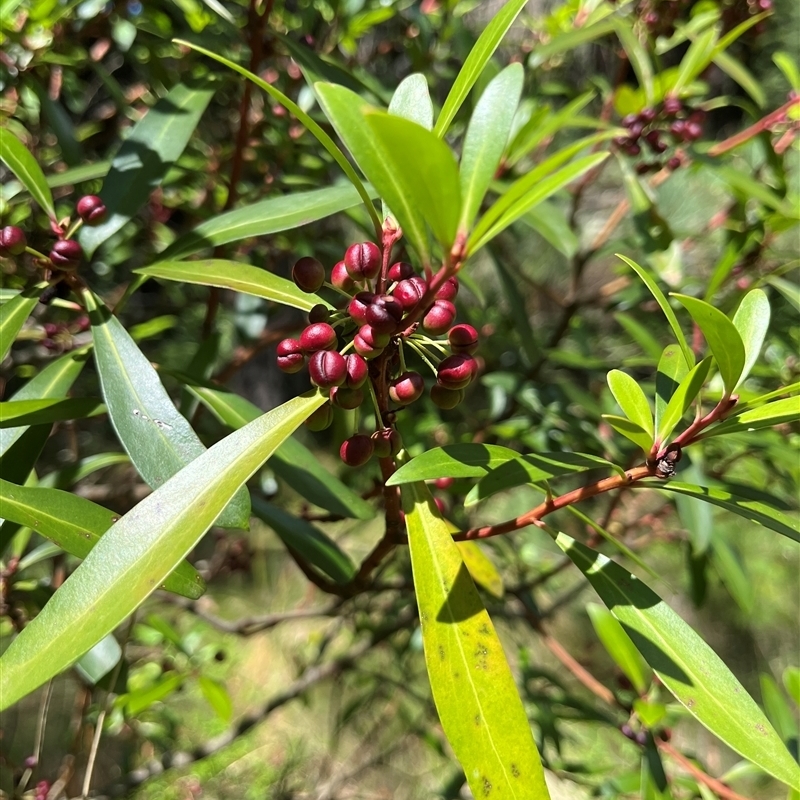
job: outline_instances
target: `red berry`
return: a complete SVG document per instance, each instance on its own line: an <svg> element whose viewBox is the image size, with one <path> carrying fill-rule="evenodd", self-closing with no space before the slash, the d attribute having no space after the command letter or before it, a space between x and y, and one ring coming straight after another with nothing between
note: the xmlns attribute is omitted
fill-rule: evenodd
<svg viewBox="0 0 800 800"><path fill-rule="evenodd" d="M381 251L373 242L365 242L352 245L346 251L344 261L348 273L354 281L372 280L378 275L381 265Z"/></svg>
<svg viewBox="0 0 800 800"><path fill-rule="evenodd" d="M280 341L276 349L278 366L283 372L291 374L297 372L303 368L305 361L304 353L300 342L295 339L288 338Z"/></svg>
<svg viewBox="0 0 800 800"><path fill-rule="evenodd" d="M335 386L330 389L330 399L333 404L341 408L350 410L357 408L362 405L364 398L364 392L359 388L350 388L346 386Z"/></svg>
<svg viewBox="0 0 800 800"><path fill-rule="evenodd" d="M405 311L409 312L417 307L425 294L427 286L424 280L418 276L411 276L413 277L400 281L394 289L392 294L400 303Z"/></svg>
<svg viewBox="0 0 800 800"><path fill-rule="evenodd" d="M387 273L387 277L390 282L398 282L409 278L414 275L414 270L412 265L406 262L396 262L395 264L391 265Z"/></svg>
<svg viewBox="0 0 800 800"><path fill-rule="evenodd" d="M384 347L382 346L378 347L371 344L366 341L357 333L353 339L355 352L365 359L370 360L380 355L383 351Z"/></svg>
<svg viewBox="0 0 800 800"><path fill-rule="evenodd" d="M468 385L477 373L478 365L472 356L464 354L455 354L443 360L440 364L437 373L437 380L440 385L449 389L462 389Z"/></svg>
<svg viewBox="0 0 800 800"><path fill-rule="evenodd" d="M72 270L77 268L82 258L83 254L82 248L78 242L74 240L62 240L55 242L50 253L50 259L55 266L63 270Z"/></svg>
<svg viewBox="0 0 800 800"><path fill-rule="evenodd" d="M328 322L330 317L330 310L325 304L317 304L310 309L308 317L310 323Z"/></svg>
<svg viewBox="0 0 800 800"><path fill-rule="evenodd" d="M478 347L478 333L476 329L470 325L461 323L455 326L448 331L448 340L450 348L453 353L463 353L470 354L475 352Z"/></svg>
<svg viewBox="0 0 800 800"><path fill-rule="evenodd" d="M390 398L396 403L400 405L409 405L418 399L422 394L424 390L424 381L421 375L416 372L406 372L393 381L390 386L389 391Z"/></svg>
<svg viewBox="0 0 800 800"><path fill-rule="evenodd" d="M300 343L301 347L305 353L310 354L317 351L326 350L332 350L336 347L337 341L336 333L332 326L327 323L314 323L305 328L300 337Z"/></svg>
<svg viewBox="0 0 800 800"><path fill-rule="evenodd" d="M342 385L347 377L345 358L335 351L321 350L314 353L309 360L309 374L312 382L319 387L325 389Z"/></svg>
<svg viewBox="0 0 800 800"><path fill-rule="evenodd" d="M370 459L374 451L374 446L370 437L364 434L356 434L343 442L340 448L340 456L343 462L349 466L356 467L363 465Z"/></svg>
<svg viewBox="0 0 800 800"><path fill-rule="evenodd" d="M351 318L360 325L367 324L367 310L373 301L375 296L372 292L358 292L348 305L347 311Z"/></svg>
<svg viewBox="0 0 800 800"><path fill-rule="evenodd" d="M457 278L451 277L438 289L435 295L435 299L440 300L453 301L457 294L458 293L459 285Z"/></svg>
<svg viewBox="0 0 800 800"><path fill-rule="evenodd" d="M463 389L459 389L455 390L446 388L436 383L431 389L430 396L433 403L440 408L444 410L449 410L454 408L462 402L464 398L464 393Z"/></svg>
<svg viewBox="0 0 800 800"><path fill-rule="evenodd" d="M364 325L360 327L357 335L367 344L372 347L384 348L389 342L390 338L389 334L379 332L369 325Z"/></svg>
<svg viewBox="0 0 800 800"><path fill-rule="evenodd" d="M320 431L329 427L333 420L333 410L330 404L327 403L314 411L305 421L305 425L312 431Z"/></svg>
<svg viewBox="0 0 800 800"><path fill-rule="evenodd" d="M296 285L303 291L307 293L313 293L319 290L323 285L325 278L325 270L322 264L316 259L312 257L302 257L295 264L292 270L292 278Z"/></svg>
<svg viewBox="0 0 800 800"><path fill-rule="evenodd" d="M402 441L400 435L396 430L389 428L383 428L373 433L370 437L374 446L374 454L379 458L383 458L396 455L402 447Z"/></svg>
<svg viewBox="0 0 800 800"><path fill-rule="evenodd" d="M427 310L423 318L422 323L423 328L428 332L435 335L441 334L448 330L452 325L456 315L456 309L452 302L445 300L436 300L432 306Z"/></svg>
<svg viewBox="0 0 800 800"><path fill-rule="evenodd" d="M389 334L394 332L402 318L404 311L400 302L391 295L384 295L374 298L372 302L366 309L366 321L375 332Z"/></svg>
<svg viewBox="0 0 800 800"><path fill-rule="evenodd" d="M101 223L105 218L107 213L107 208L100 197L93 195L89 195L81 198L78 202L76 208L78 214L85 224L94 225Z"/></svg>
<svg viewBox="0 0 800 800"><path fill-rule="evenodd" d="M355 289L355 284L347 271L346 266L344 261L340 261L332 268L331 275L331 282L333 286L345 292L350 293Z"/></svg>
<svg viewBox="0 0 800 800"><path fill-rule="evenodd" d="M359 388L364 384L368 376L368 367L364 358L357 354L348 354L345 358L347 375L346 384L349 388Z"/></svg>
<svg viewBox="0 0 800 800"><path fill-rule="evenodd" d="M27 241L26 236L23 230L16 226L7 226L0 230L0 256L16 256L22 254L25 250L27 246Z"/></svg>

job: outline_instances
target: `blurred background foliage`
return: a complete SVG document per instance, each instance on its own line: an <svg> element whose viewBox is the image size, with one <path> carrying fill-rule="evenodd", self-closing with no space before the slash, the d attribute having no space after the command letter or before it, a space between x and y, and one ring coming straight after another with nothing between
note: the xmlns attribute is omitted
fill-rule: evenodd
<svg viewBox="0 0 800 800"><path fill-rule="evenodd" d="M726 31L764 11L768 13L729 49L750 92L714 64L692 85L692 105L705 112L704 132L672 174L634 169L644 158L612 157L603 170L528 214L469 262L459 298L460 317L480 329L483 376L461 407L442 413L426 400L398 422L409 452L461 441L499 442L524 451L580 450L631 465L636 454L599 417L616 409L604 379L608 370L624 366L652 394L656 362L671 336L652 298L613 255L617 251L648 264L670 290L704 295L727 313L751 286L766 288L774 311L766 348L744 392L752 396L799 380L798 226L773 206L799 197L797 140L778 146L797 123L791 119L714 159L708 149L757 121L797 91L800 6L790 0L639 0L618 6L651 46L660 70L676 65L687 46L681 31L704 13L719 16ZM412 603L408 554L399 552L381 574L375 591L333 603L308 584L270 528L256 521L250 533L209 533L191 558L209 579L209 593L193 605L160 596L148 601L131 628L95 770L94 787L124 785L138 798L457 798L468 791L435 719L417 633L406 616ZM374 0L259 2L5 0L0 9L0 117L36 155L50 179L60 217L69 214L77 196L97 191L116 151L135 123L177 83L212 81L215 93L192 139L144 209L98 250L85 277L110 305L122 297L135 268L147 265L175 238L227 208L339 182L338 169L296 119L236 75L170 41L182 37L245 64L323 122L300 67L309 67L385 105L399 81L412 72L423 72L439 105L496 3ZM652 491L601 497L581 507L655 571L651 584L721 655L797 754L800 579L798 548L792 542L710 506ZM618 731L628 720L565 670L558 646L626 703L633 697L629 681L598 640L587 608L597 599L543 532L531 529L484 544L506 587L485 599L521 681L523 696L557 797L656 797L646 776L648 748ZM519 128L532 119L556 123L496 180L525 172L547 152L609 124L617 124L638 90L634 71L613 28L583 24L601 3L531 1L469 99L510 59L527 66ZM205 287L151 281L129 299L124 316L205 441L216 441L226 430L168 378L169 369L185 369L205 341L206 355L197 363L266 410L303 389L304 378L283 376L273 365L275 341L302 325L300 315L245 295L225 296L210 338ZM0 787L8 796L45 780L76 797L105 688L72 672L3 714ZM798 428L783 428L710 440L681 463L682 473L707 486L722 478L768 491L797 513ZM108 422L90 420L60 425L45 447L39 472L123 514L144 491L126 458L76 474L93 456L118 449ZM784 798L785 789L737 759L657 688L632 725L671 731L674 745L748 798ZM361 208L307 226L226 246L225 254L287 277L296 258L312 254L329 266L371 229ZM87 341L68 304L56 303L34 320L2 370L6 398L58 354ZM320 523L354 559L365 556L380 533L379 521L328 521L266 468L259 476L261 491L294 513ZM29 554L8 603L33 614L73 565L70 556L36 553L36 536L16 554ZM342 469L332 454L348 421L338 418L332 431L304 436L321 461L360 493L374 490L376 474ZM0 201L3 223L46 232L47 220L6 173ZM542 497L522 486L481 505L480 519L491 522L521 513ZM462 503L470 484L458 481L437 491L455 525L465 527L476 515ZM677 799L715 794L670 762L671 791ZM569 534L599 546L605 535L565 511L557 522ZM381 631L396 628L357 659L336 661L364 631ZM219 750L213 740L249 714L259 723ZM20 288L30 276L11 260L3 260L3 289ZM96 373L87 366L78 386L95 395ZM41 755L32 775L24 765L39 746ZM46 247L47 234L28 234L33 246ZM468 107L455 119L455 133L469 117ZM159 777L158 762L176 768Z"/></svg>

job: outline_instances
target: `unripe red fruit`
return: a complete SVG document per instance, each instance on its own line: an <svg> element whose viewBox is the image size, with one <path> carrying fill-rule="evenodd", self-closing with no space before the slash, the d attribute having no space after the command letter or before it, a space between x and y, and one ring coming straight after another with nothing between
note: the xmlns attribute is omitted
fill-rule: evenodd
<svg viewBox="0 0 800 800"><path fill-rule="evenodd" d="M349 410L357 408L362 405L364 398L364 392L359 388L350 388L346 386L335 386L330 389L330 399L333 404L341 408Z"/></svg>
<svg viewBox="0 0 800 800"><path fill-rule="evenodd" d="M302 257L295 264L292 270L292 278L296 285L303 291L307 293L313 293L319 290L323 284L325 279L325 270L322 264L316 259L312 257Z"/></svg>
<svg viewBox="0 0 800 800"><path fill-rule="evenodd" d="M427 289L425 281L420 276L413 276L399 282L392 292L392 296L398 300L406 312L410 312L418 306Z"/></svg>
<svg viewBox="0 0 800 800"><path fill-rule="evenodd" d="M93 195L89 195L81 198L78 202L76 208L77 212L85 224L94 225L98 224L105 219L107 212L107 208L100 197Z"/></svg>
<svg viewBox="0 0 800 800"><path fill-rule="evenodd" d="M424 381L422 377L419 373L410 371L403 374L392 382L389 389L390 398L396 403L400 405L407 405L417 400L422 394L424 390Z"/></svg>
<svg viewBox="0 0 800 800"><path fill-rule="evenodd" d="M347 271L344 261L340 261L332 268L331 275L331 282L333 286L345 292L350 293L355 289L355 284Z"/></svg>
<svg viewBox="0 0 800 800"><path fill-rule="evenodd" d="M449 389L462 389L468 385L477 373L478 365L473 357L465 354L455 354L443 360L440 364L437 373L437 380L440 385Z"/></svg>
<svg viewBox="0 0 800 800"><path fill-rule="evenodd" d="M364 434L356 434L343 442L340 448L340 456L343 462L349 466L356 467L363 465L370 459L374 451L374 446L370 437Z"/></svg>
<svg viewBox="0 0 800 800"><path fill-rule="evenodd" d="M383 295L375 298L366 309L366 321L376 333L390 334L394 332L404 313L401 303L391 295Z"/></svg>
<svg viewBox="0 0 800 800"><path fill-rule="evenodd" d="M16 226L7 226L0 230L0 255L5 256L16 256L22 254L25 250L27 246L27 241L26 236L23 230Z"/></svg>
<svg viewBox="0 0 800 800"><path fill-rule="evenodd" d="M347 375L346 380L346 385L350 388L358 388L362 386L368 377L368 367L364 358L357 354L348 354L345 358Z"/></svg>
<svg viewBox="0 0 800 800"><path fill-rule="evenodd" d="M305 420L305 424L311 431L321 431L329 427L333 420L333 408L327 403L316 410Z"/></svg>
<svg viewBox="0 0 800 800"><path fill-rule="evenodd" d="M391 265L387 273L387 277L390 282L398 282L409 278L414 275L414 270L412 265L406 262L397 262Z"/></svg>
<svg viewBox="0 0 800 800"><path fill-rule="evenodd" d="M476 351L478 347L478 333L476 329L470 325L461 323L455 326L448 331L448 340L450 348L453 353L461 353L470 354Z"/></svg>
<svg viewBox="0 0 800 800"><path fill-rule="evenodd" d="M326 323L314 323L305 328L300 337L300 343L302 350L308 354L318 351L335 349L337 342L337 338L336 333L332 326Z"/></svg>
<svg viewBox="0 0 800 800"><path fill-rule="evenodd" d="M359 292L350 302L347 308L347 312L352 319L360 325L367 324L367 310L372 303L375 297L374 293L366 292Z"/></svg>
<svg viewBox="0 0 800 800"><path fill-rule="evenodd" d="M328 322L330 315L330 309L323 304L317 304L310 309L308 316L310 323Z"/></svg>
<svg viewBox="0 0 800 800"><path fill-rule="evenodd" d="M295 373L303 368L305 361L305 357L300 342L295 339L288 338L280 341L276 349L278 367L284 372L290 374Z"/></svg>
<svg viewBox="0 0 800 800"><path fill-rule="evenodd" d="M55 266L63 270L70 270L75 269L79 265L83 255L82 249L79 243L74 240L62 240L55 242L50 253L50 259Z"/></svg>
<svg viewBox="0 0 800 800"><path fill-rule="evenodd" d="M457 278L451 277L438 289L435 295L435 299L440 300L453 301L458 292L459 286Z"/></svg>
<svg viewBox="0 0 800 800"><path fill-rule="evenodd" d="M309 360L309 375L312 382L319 387L325 389L342 385L347 377L345 358L335 351L321 350L314 353Z"/></svg>
<svg viewBox="0 0 800 800"><path fill-rule="evenodd" d="M436 383L431 389L430 396L433 403L438 407L444 410L449 410L454 408L462 402L464 398L464 393L463 389L454 390L446 388Z"/></svg>
<svg viewBox="0 0 800 800"><path fill-rule="evenodd" d="M395 455L399 452L402 446L402 441L400 435L396 430L389 428L385 428L375 431L370 437L374 445L374 454L379 458L383 458Z"/></svg>
<svg viewBox="0 0 800 800"><path fill-rule="evenodd" d="M348 273L353 280L360 281L374 279L379 273L381 265L381 251L373 242L365 242L352 245L346 251L344 261Z"/></svg>
<svg viewBox="0 0 800 800"><path fill-rule="evenodd" d="M375 358L383 352L384 346L377 347L370 344L363 339L360 334L356 334L353 340L355 352L367 360Z"/></svg>
<svg viewBox="0 0 800 800"><path fill-rule="evenodd" d="M376 331L371 325L363 325L359 328L358 335L362 341L372 347L384 348L389 342L390 338L389 334Z"/></svg>
<svg viewBox="0 0 800 800"><path fill-rule="evenodd" d="M436 300L432 306L428 309L423 318L422 323L423 328L428 332L435 335L442 334L450 328L456 316L456 309L452 302L445 300Z"/></svg>

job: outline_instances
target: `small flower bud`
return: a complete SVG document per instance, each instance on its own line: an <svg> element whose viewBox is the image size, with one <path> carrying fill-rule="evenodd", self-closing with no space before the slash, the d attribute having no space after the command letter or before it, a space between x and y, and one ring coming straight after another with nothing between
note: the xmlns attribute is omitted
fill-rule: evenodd
<svg viewBox="0 0 800 800"><path fill-rule="evenodd" d="M107 208L100 197L93 195L89 195L81 198L78 202L76 208L78 214L84 223L91 225L97 225L105 219L107 212Z"/></svg>
<svg viewBox="0 0 800 800"><path fill-rule="evenodd" d="M422 377L419 373L410 371L403 374L393 381L389 388L389 395L392 401L400 405L409 405L418 399L424 391L424 381Z"/></svg>
<svg viewBox="0 0 800 800"><path fill-rule="evenodd" d="M425 282L420 276L412 276L413 277L400 281L394 289L392 294L400 303L406 312L410 312L418 306L428 288Z"/></svg>
<svg viewBox="0 0 800 800"><path fill-rule="evenodd" d="M360 407L364 400L364 394L361 388L350 388L344 385L342 386L335 386L330 389L330 399L333 404L343 409L351 410Z"/></svg>
<svg viewBox="0 0 800 800"><path fill-rule="evenodd" d="M305 421L306 427L313 431L321 431L329 427L333 420L333 410L330 404L328 402L314 411Z"/></svg>
<svg viewBox="0 0 800 800"><path fill-rule="evenodd" d="M298 372L303 368L305 361L304 353L299 340L288 338L281 341L276 348L278 368L282 371L289 374Z"/></svg>
<svg viewBox="0 0 800 800"><path fill-rule="evenodd" d="M347 293L351 293L355 288L355 284L347 271L346 266L344 261L340 261L332 268L331 275L331 284L335 287Z"/></svg>
<svg viewBox="0 0 800 800"><path fill-rule="evenodd" d="M423 318L422 323L423 328L428 332L435 335L444 334L452 325L456 315L456 310L452 302L445 300L436 300L432 306L427 310Z"/></svg>
<svg viewBox="0 0 800 800"><path fill-rule="evenodd" d="M295 264L292 270L292 278L295 284L303 291L307 293L313 293L319 290L323 285L325 278L325 270L322 264L316 259L312 257L302 257Z"/></svg>
<svg viewBox="0 0 800 800"><path fill-rule="evenodd" d="M337 342L337 338L335 330L327 323L314 323L305 328L300 337L300 344L304 352L308 354L322 350L331 350L335 349Z"/></svg>
<svg viewBox="0 0 800 800"><path fill-rule="evenodd" d="M336 351L326 350L321 350L314 353L309 360L309 375L312 382L317 386L324 389L342 385L346 378L346 366L344 357Z"/></svg>
<svg viewBox="0 0 800 800"><path fill-rule="evenodd" d="M454 326L448 333L448 340L450 348L453 353L461 353L470 354L475 352L478 347L478 331L472 326L464 323Z"/></svg>
<svg viewBox="0 0 800 800"><path fill-rule="evenodd" d="M0 230L0 256L15 256L23 254L27 246L27 240L24 231L20 228L16 226L6 226Z"/></svg>
<svg viewBox="0 0 800 800"><path fill-rule="evenodd" d="M397 282L408 279L414 275L414 270L412 265L406 262L396 262L388 269L387 277L390 282Z"/></svg>
<svg viewBox="0 0 800 800"><path fill-rule="evenodd" d="M330 310L325 304L317 304L310 309L308 316L310 323L328 322L330 318Z"/></svg>
<svg viewBox="0 0 800 800"><path fill-rule="evenodd" d="M83 254L82 248L78 242L74 240L58 240L53 246L49 255L52 263L61 270L68 271L76 269L80 264Z"/></svg>
<svg viewBox="0 0 800 800"><path fill-rule="evenodd" d="M384 295L374 298L372 302L366 309L366 321L375 332L386 334L390 334L394 332L402 318L404 311L400 302L391 295Z"/></svg>
<svg viewBox="0 0 800 800"><path fill-rule="evenodd" d="M670 170L674 170L678 169L681 165L681 159L677 156L672 156L667 162L667 166Z"/></svg>
<svg viewBox="0 0 800 800"><path fill-rule="evenodd" d="M348 354L345 358L347 375L346 380L346 385L350 388L359 388L364 384L368 376L368 367L364 358L357 354Z"/></svg>
<svg viewBox="0 0 800 800"><path fill-rule="evenodd" d="M459 285L457 278L451 277L438 289L435 295L435 299L440 300L453 301L458 293Z"/></svg>
<svg viewBox="0 0 800 800"><path fill-rule="evenodd" d="M664 113L669 116L676 116L682 109L682 102L675 96L667 96L664 101L662 108Z"/></svg>
<svg viewBox="0 0 800 800"><path fill-rule="evenodd" d="M402 441L398 432L391 428L384 428L374 432L370 437L374 446L374 454L379 458L383 458L395 455L399 452L402 447Z"/></svg>
<svg viewBox="0 0 800 800"><path fill-rule="evenodd" d="M340 456L343 462L349 466L356 467L363 465L372 457L374 450L374 445L370 437L364 434L356 434L343 442L340 448Z"/></svg>
<svg viewBox="0 0 800 800"><path fill-rule="evenodd" d="M454 482L454 478L450 477L442 477L442 478L435 479L433 483L436 488L444 491L450 488Z"/></svg>
<svg viewBox="0 0 800 800"><path fill-rule="evenodd" d="M367 310L372 303L375 297L372 292L358 292L348 305L347 312L352 319L360 325L367 324Z"/></svg>
<svg viewBox="0 0 800 800"><path fill-rule="evenodd" d="M344 261L348 273L354 281L372 280L378 275L381 265L381 251L373 242L365 242L352 245L346 250Z"/></svg>
<svg viewBox="0 0 800 800"><path fill-rule="evenodd" d="M378 347L370 344L361 337L360 334L356 334L353 340L356 353L365 359L368 360L374 359L382 353L384 348L383 346Z"/></svg>
<svg viewBox="0 0 800 800"><path fill-rule="evenodd" d="M478 364L472 356L464 354L455 354L443 360L440 364L437 373L437 380L440 385L449 389L463 389L471 382L477 372Z"/></svg>
<svg viewBox="0 0 800 800"><path fill-rule="evenodd" d="M463 389L457 389L455 390L446 388L436 383L431 389L430 396L433 403L438 407L444 410L449 410L454 408L462 402L464 398L464 393Z"/></svg>
<svg viewBox="0 0 800 800"><path fill-rule="evenodd" d="M370 325L364 325L360 327L357 335L365 342L372 347L384 348L390 342L390 335L388 334L377 331Z"/></svg>

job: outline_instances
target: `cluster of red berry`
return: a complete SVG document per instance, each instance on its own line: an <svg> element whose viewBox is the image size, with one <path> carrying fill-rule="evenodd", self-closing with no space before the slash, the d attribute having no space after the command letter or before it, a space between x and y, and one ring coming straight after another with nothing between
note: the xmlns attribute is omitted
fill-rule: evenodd
<svg viewBox="0 0 800 800"><path fill-rule="evenodd" d="M621 125L627 129L627 134L614 138L614 144L629 155L635 157L641 154L644 146L657 156L662 155L669 149L683 143L693 142L702 136L705 112L700 109L692 109L684 105L678 97L668 96L658 108L647 107L638 113L625 116L621 121ZM680 157L676 154L665 161L657 158L653 161L639 163L636 168L640 174L660 169L665 165L673 171L682 165Z"/></svg>
<svg viewBox="0 0 800 800"><path fill-rule="evenodd" d="M405 407L420 398L426 389L422 374L406 369L404 344L435 370L436 382L430 390L431 400L442 409L452 409L463 399L464 389L477 374L478 364L471 354L478 348L478 333L470 324L453 325L457 313L453 301L459 287L456 277L450 277L436 290L405 261L384 266L381 250L372 241L349 246L343 259L331 269L330 282L326 284L326 270L318 260L308 257L299 259L291 272L294 282L303 292L314 293L327 284L349 299L344 307L333 311L321 303L310 310L309 323L298 339L284 339L277 347L277 364L282 371L293 374L307 365L312 384L328 392L330 401L319 409L306 421L311 430L321 430L331 425L334 405L344 409L356 409L365 401L365 387L375 399L386 385L390 402ZM396 454L401 446L399 435L392 426L393 414L380 414L376 401L377 430L370 436L358 433L343 442L339 455L349 466L361 466L374 455L385 457ZM447 333L446 341L430 338ZM441 359L437 354L448 351L452 354Z"/></svg>

